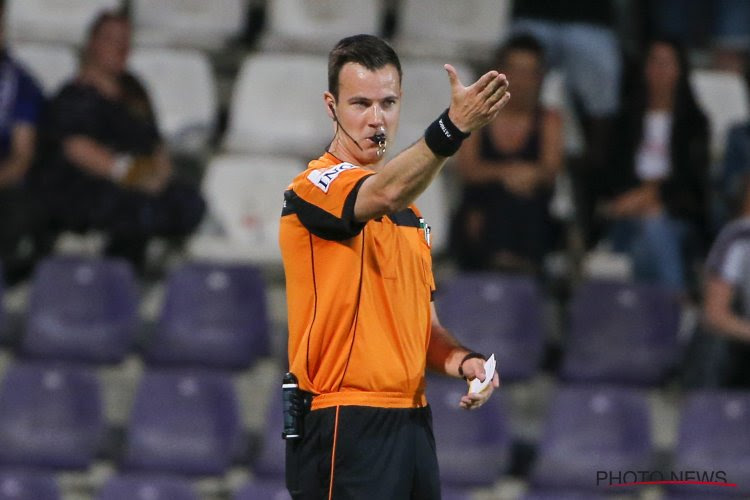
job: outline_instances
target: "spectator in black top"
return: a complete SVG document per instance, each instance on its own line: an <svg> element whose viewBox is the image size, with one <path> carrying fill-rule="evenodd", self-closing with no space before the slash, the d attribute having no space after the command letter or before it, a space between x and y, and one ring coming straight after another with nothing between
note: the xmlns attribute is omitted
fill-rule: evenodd
<svg viewBox="0 0 750 500"><path fill-rule="evenodd" d="M539 42L529 35L516 35L500 46L492 65L492 69L502 70L514 84L513 99L506 105L504 114L468 138L458 154L458 171L463 183L462 201L452 225L452 248L460 267L464 269L498 269L506 271L537 272L541 270L542 257L551 249L553 225L549 210L552 189L563 160L562 116L556 111L541 109L540 92L544 71L544 52Z"/></svg>
<svg viewBox="0 0 750 500"><path fill-rule="evenodd" d="M104 231L109 237L107 254L128 257L137 267L143 266L148 239L155 236L180 238L192 232L201 220L206 205L195 188L181 184L173 178L172 164L167 150L161 139L147 93L139 81L126 68L130 48L131 26L127 18L119 13L106 12L91 25L78 76L65 86L52 101L42 123L40 134L42 148L34 170L34 184L48 210L51 223L58 230L88 231L93 229Z"/></svg>
<svg viewBox="0 0 750 500"><path fill-rule="evenodd" d="M34 209L25 190L26 175L32 161L36 140L36 131L38 118L43 102L42 92L35 80L18 64L6 50L0 33L0 262L3 266L8 282L12 282L21 277L30 265L30 249L24 251L22 242L25 238L31 244L34 223ZM2 7L0 3L0 30L2 25Z"/></svg>
<svg viewBox="0 0 750 500"><path fill-rule="evenodd" d="M616 250L630 253L633 258L635 275L638 280L657 282L685 292L687 270L684 258L687 241L707 243L707 226L706 221L709 153L708 146L708 121L698 106L689 83L689 68L684 50L675 42L657 39L649 45L644 66L634 90L623 104L608 170L609 200L602 207L602 213L611 221L610 234ZM692 245L693 249L700 249L700 245Z"/></svg>

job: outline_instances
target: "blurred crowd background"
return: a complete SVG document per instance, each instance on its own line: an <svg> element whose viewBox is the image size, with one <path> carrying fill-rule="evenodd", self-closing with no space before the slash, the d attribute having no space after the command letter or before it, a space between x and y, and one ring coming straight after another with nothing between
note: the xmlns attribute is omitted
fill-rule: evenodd
<svg viewBox="0 0 750 500"><path fill-rule="evenodd" d="M329 143L334 129L323 108L328 52L338 39L354 33L377 33L395 45L404 69L401 125L388 153L392 155L414 142L449 103L449 86L443 63L452 63L466 84L490 68L507 73L513 97L498 119L471 137L417 203L431 227L437 305L443 323L471 348L496 354L504 389L477 413L458 411L462 382L430 376L428 385L446 499L712 498L750 495L750 107L750 2L742 0L134 0L4 0L1 5L0 104L0 499L227 499L286 498L278 389L286 363L286 305L277 236L283 189ZM738 487L646 485L612 490L600 472L615 480L627 471L717 473Z"/></svg>

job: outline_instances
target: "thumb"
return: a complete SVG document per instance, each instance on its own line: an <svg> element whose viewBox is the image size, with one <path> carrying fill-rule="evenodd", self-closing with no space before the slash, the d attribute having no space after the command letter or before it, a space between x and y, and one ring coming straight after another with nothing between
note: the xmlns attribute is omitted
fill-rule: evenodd
<svg viewBox="0 0 750 500"><path fill-rule="evenodd" d="M454 90L456 87L464 87L460 80L454 67L449 64L444 64L444 68L448 74L451 86Z"/></svg>

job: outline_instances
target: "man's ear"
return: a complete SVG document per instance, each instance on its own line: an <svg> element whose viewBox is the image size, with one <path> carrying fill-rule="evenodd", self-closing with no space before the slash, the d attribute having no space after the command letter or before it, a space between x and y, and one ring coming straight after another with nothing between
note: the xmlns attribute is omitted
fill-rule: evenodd
<svg viewBox="0 0 750 500"><path fill-rule="evenodd" d="M329 92L324 92L324 101L326 106L326 110L328 115L333 121L337 121L336 110L335 112L336 101L333 95Z"/></svg>

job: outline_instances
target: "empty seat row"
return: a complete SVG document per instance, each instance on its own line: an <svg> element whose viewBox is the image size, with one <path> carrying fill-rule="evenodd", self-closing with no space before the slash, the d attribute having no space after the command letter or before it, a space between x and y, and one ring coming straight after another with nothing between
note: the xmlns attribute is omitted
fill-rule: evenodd
<svg viewBox="0 0 750 500"><path fill-rule="evenodd" d="M681 361L681 346L678 340L681 306L673 291L654 285L590 280L575 289L570 307L570 318L562 339L563 358L560 376L569 382L614 383L654 387L666 381ZM174 270L167 279L165 298L153 331L143 346L144 357L150 364L164 366L206 366L240 370L250 367L260 358L270 354L269 324L264 282L258 268L251 265L190 262ZM41 262L34 275L25 327L20 344L21 354L34 358L101 363L119 363L133 348L138 326L138 287L130 265L120 260L65 256L48 258ZM533 278L489 273L465 273L439 284L435 302L443 324L463 343L483 352L496 354L504 381L512 382L528 379L539 373L548 337L542 318L545 306L539 286ZM246 241L249 246L259 241Z"/></svg>
<svg viewBox="0 0 750 500"><path fill-rule="evenodd" d="M41 359L95 363L118 363L133 349L139 326L138 307L138 287L131 266L124 260L63 256L47 258L38 265L34 275L26 318L26 326L20 340L20 351L24 356ZM264 282L258 268L247 265L227 265L193 262L176 269L167 279L164 303L158 318L155 330L143 347L145 360L155 365L219 367L229 369L244 369L269 353L269 330Z"/></svg>
<svg viewBox="0 0 750 500"><path fill-rule="evenodd" d="M186 477L221 476L241 456L242 430L239 420L236 392L228 376L215 372L176 370L151 370L142 379L126 432L125 446L117 462L120 472L173 474ZM539 490L596 490L596 471L605 467L609 470L652 470L656 464L648 396L644 390L610 385L573 385L556 388L548 409L529 483ZM29 467L51 470L84 469L91 463L104 430L95 376L83 368L27 363L11 365L0 384L0 468ZM509 411L502 393L492 398L478 411L465 413L457 404L466 387L460 380L428 377L427 392L432 410L442 483L461 488L491 485L509 469L512 438L506 422ZM750 393L737 391L698 391L687 394L681 408L678 438L671 462L673 470L723 470L730 482L742 483L750 474L747 452L750 440L746 431L750 422ZM249 464L256 477L264 481L282 481L284 472L284 443L281 439L281 396L274 391L267 411L260 451ZM740 484L740 493L749 494L748 484Z"/></svg>
<svg viewBox="0 0 750 500"><path fill-rule="evenodd" d="M560 376L567 382L612 383L646 386L655 386L664 382L679 363L681 350L678 341L679 320L681 311L678 299L671 291L655 285L602 281L588 281L575 288L570 307L570 317L562 338L563 360ZM462 343L482 352L495 353L502 378L507 381L525 380L538 373L548 337L542 320L544 305L538 283L531 277L506 276L495 273L466 273L438 285L436 307L442 322Z"/></svg>
<svg viewBox="0 0 750 500"><path fill-rule="evenodd" d="M395 13L399 18L395 42L404 49L434 55L464 52L484 54L498 42L505 33L509 15L509 2L497 2L493 0L473 0L459 4L448 0L406 0L399 3ZM248 2L244 0L216 0L209 3L198 0L130 0L136 44L198 47L202 49L217 50L241 34L248 17ZM380 33L387 4L382 0L274 0L266 2L267 20L262 42L267 47L298 48L327 51L342 36L358 33ZM11 40L26 40L74 44L81 44L87 27L101 10L122 7L126 2L121 0L12 0L7 2L6 31ZM425 23L424 12L432 12L431 23Z"/></svg>
<svg viewBox="0 0 750 500"><path fill-rule="evenodd" d="M189 479L169 475L149 474L126 474L111 477L96 494L95 500L198 500L199 496ZM63 500L61 489L53 475L36 471L14 469L16 470L0 470L0 500ZM232 496L232 500L256 500L260 498L271 498L277 500L283 500L290 498L282 482L251 481L245 484Z"/></svg>

